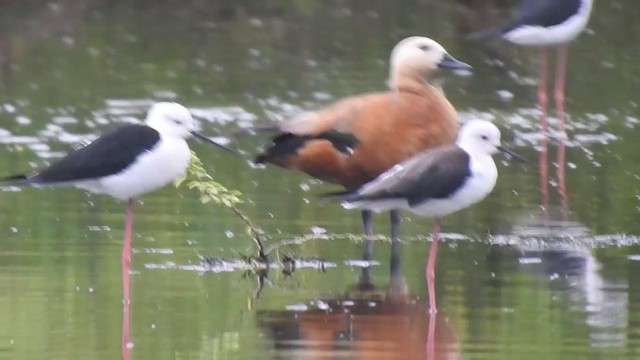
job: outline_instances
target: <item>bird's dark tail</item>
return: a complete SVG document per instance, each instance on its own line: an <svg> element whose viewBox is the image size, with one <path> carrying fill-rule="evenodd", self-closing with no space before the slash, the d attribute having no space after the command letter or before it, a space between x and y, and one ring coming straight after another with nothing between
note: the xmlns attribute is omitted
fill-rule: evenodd
<svg viewBox="0 0 640 360"><path fill-rule="evenodd" d="M354 202L363 199L362 195L358 193L356 188L356 190L347 190L332 192L322 193L318 195L322 202Z"/></svg>
<svg viewBox="0 0 640 360"><path fill-rule="evenodd" d="M28 185L32 183L33 183L32 178L24 174L20 174L18 175L14 175L0 178L0 185L11 186L21 186Z"/></svg>
<svg viewBox="0 0 640 360"><path fill-rule="evenodd" d="M353 151L353 147L357 146L358 140L351 134L343 133L333 130L315 135L297 135L290 133L283 133L274 138L267 148L255 158L254 162L258 164L262 164L267 162L271 162L279 158L296 154L308 141L321 139L329 141L337 151L349 156Z"/></svg>

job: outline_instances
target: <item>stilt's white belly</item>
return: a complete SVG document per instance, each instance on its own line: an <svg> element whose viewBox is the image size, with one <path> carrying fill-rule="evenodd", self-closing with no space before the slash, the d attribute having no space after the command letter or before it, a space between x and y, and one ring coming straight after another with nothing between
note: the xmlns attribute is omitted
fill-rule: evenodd
<svg viewBox="0 0 640 360"><path fill-rule="evenodd" d="M371 210L377 212L392 210L407 210L421 216L427 217L438 218L463 209L480 201L486 197L493 189L497 180L497 169L495 164L489 155L474 156L472 163L471 175L462 186L461 188L446 198L438 199L431 199L419 204L410 207L407 200L403 198L376 200L365 200L348 203L344 203L342 206L348 209L358 208Z"/></svg>
<svg viewBox="0 0 640 360"><path fill-rule="evenodd" d="M150 151L140 155L133 164L118 174L78 183L77 186L92 192L107 194L122 200L136 197L161 188L169 184L177 177L185 172L190 160L190 151L184 139L165 137L161 137L161 141Z"/></svg>

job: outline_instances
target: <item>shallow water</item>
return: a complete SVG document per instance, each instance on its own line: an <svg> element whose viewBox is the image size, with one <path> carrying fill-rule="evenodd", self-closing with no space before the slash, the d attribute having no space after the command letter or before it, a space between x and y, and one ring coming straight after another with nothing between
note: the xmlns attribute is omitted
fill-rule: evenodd
<svg viewBox="0 0 640 360"><path fill-rule="evenodd" d="M197 359L332 358L389 359L634 359L640 357L640 290L637 285L640 266L640 206L637 90L640 76L638 42L640 35L632 0L597 2L588 32L571 46L567 93L566 197L556 173L557 123L551 118L547 212L543 212L537 161L540 153L535 94L538 52L502 44L495 48L463 40L463 35L498 21L510 12L495 0L475 8L462 1L351 2L347 1L245 2L123 2L65 0L40 5L10 0L0 13L0 174L12 174L44 165L119 123L139 120L154 99L171 99L187 105L201 122L203 132L227 141L245 154L242 160L192 140L191 145L218 182L243 192L242 210L266 232L272 260L294 259L296 266L279 261L266 270L241 259L256 252L242 222L225 207L200 203L194 190L170 187L136 201L129 312L123 315L120 251L125 203L73 189L2 189L0 198L0 359L120 359ZM393 253L385 237L374 243L374 260L361 262L363 247L359 214L317 201L317 195L336 188L273 167L253 168L250 159L267 137L241 130L279 120L349 94L384 89L388 52L399 38L421 33L437 39L456 57L475 66L471 77L440 74L436 79L464 118L486 118L500 125L506 145L531 160L529 165L498 158L500 177L494 193L482 203L445 219L436 275L437 317L427 313L424 268L431 222L403 213L402 245ZM388 234L387 215L375 215L376 233Z"/></svg>

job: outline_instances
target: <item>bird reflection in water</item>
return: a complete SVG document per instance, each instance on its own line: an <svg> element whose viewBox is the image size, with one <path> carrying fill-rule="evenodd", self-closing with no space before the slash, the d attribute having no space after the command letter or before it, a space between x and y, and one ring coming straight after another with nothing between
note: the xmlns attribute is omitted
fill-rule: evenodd
<svg viewBox="0 0 640 360"><path fill-rule="evenodd" d="M363 359L456 359L458 355L457 342L451 327L442 314L429 314L428 304L418 297L411 295L400 270L400 263L397 245L392 247L390 277L389 283L386 289L378 289L370 280L370 268L363 267L357 283L340 296L311 301L312 306L301 306L294 310L272 310L256 312L260 327L264 329L273 341L276 352L282 356L312 358L343 357Z"/></svg>

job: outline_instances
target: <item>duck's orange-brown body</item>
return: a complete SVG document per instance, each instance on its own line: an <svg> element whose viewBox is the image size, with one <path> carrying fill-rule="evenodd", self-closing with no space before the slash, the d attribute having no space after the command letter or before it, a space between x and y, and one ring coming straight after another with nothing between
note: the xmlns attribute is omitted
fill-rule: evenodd
<svg viewBox="0 0 640 360"><path fill-rule="evenodd" d="M263 160L285 168L299 170L321 180L342 185L348 189L356 188L373 179L394 165L424 150L437 146L451 143L455 140L458 128L458 119L454 108L439 90L422 80L400 82L390 91L349 97L341 100L324 109L312 114L303 116L303 121L292 120L290 126L294 133L312 135L332 130L353 135L357 141L352 154L346 154L336 149L330 141L322 139L310 139L293 153L270 157L268 148L261 156Z"/></svg>

